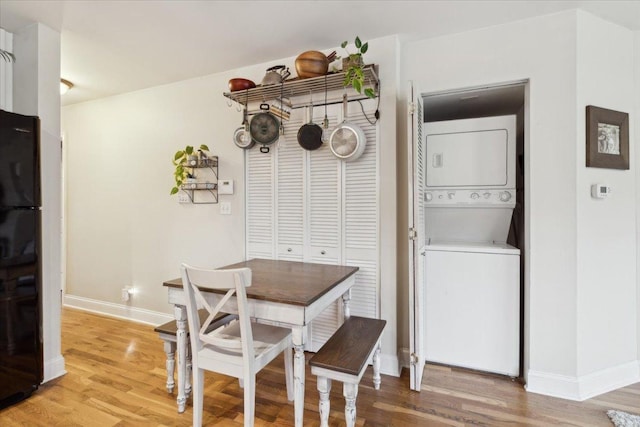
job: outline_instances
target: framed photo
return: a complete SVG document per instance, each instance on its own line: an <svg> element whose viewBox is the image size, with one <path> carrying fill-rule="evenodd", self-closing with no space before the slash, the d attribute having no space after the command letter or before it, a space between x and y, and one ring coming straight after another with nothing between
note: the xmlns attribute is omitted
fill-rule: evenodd
<svg viewBox="0 0 640 427"><path fill-rule="evenodd" d="M629 114L597 107L591 105L586 107L586 167L594 167L616 169L629 169Z"/></svg>

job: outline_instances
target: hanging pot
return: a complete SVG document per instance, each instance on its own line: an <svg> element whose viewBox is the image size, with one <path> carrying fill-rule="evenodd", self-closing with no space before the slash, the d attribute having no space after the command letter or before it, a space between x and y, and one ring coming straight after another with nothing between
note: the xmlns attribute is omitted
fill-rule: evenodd
<svg viewBox="0 0 640 427"><path fill-rule="evenodd" d="M269 153L269 146L278 140L279 134L279 128L280 124L277 118L269 112L269 105L265 103L260 105L261 112L257 113L252 117L250 125L250 133L253 141L263 146L259 149L263 153Z"/></svg>
<svg viewBox="0 0 640 427"><path fill-rule="evenodd" d="M363 153L366 146L366 137L362 129L358 126L348 122L348 107L347 94L343 95L343 111L344 121L334 129L330 137L329 146L333 154L340 159L348 162L358 159Z"/></svg>
<svg viewBox="0 0 640 427"><path fill-rule="evenodd" d="M251 137L247 119L247 111L245 106L243 113L243 119L242 126L236 129L233 136L233 140L236 146L243 149L250 149L255 145L255 141Z"/></svg>
<svg viewBox="0 0 640 427"><path fill-rule="evenodd" d="M314 150L319 149L323 142L322 139L323 129L318 125L313 123L313 103L307 109L307 123L300 127L297 134L297 139L300 146L306 150Z"/></svg>

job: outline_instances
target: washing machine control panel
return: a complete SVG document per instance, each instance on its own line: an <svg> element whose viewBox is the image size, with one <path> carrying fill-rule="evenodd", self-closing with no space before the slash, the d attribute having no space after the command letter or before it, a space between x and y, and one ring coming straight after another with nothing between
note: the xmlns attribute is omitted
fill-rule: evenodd
<svg viewBox="0 0 640 427"><path fill-rule="evenodd" d="M424 195L425 206L476 206L481 205L504 206L515 205L515 189L508 189L464 190L439 190L427 190Z"/></svg>

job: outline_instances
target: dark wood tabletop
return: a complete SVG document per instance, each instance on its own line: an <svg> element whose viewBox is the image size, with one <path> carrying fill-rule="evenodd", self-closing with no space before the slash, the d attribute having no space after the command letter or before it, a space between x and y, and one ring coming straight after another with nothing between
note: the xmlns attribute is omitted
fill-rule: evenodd
<svg viewBox="0 0 640 427"><path fill-rule="evenodd" d="M249 298L295 305L308 306L328 292L335 286L357 272L359 268L355 267L277 260L254 259L222 267L218 269L248 268L252 269L252 285L246 289ZM163 283L167 287L182 288L182 282L180 277ZM224 290L214 291L223 294Z"/></svg>

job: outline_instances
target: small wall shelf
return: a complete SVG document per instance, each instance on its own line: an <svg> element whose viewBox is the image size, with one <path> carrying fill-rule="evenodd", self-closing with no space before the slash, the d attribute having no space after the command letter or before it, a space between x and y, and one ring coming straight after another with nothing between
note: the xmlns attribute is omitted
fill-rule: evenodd
<svg viewBox="0 0 640 427"><path fill-rule="evenodd" d="M183 183L179 188L186 193L193 204L218 204L218 156L211 156L206 158L198 159L195 165L184 165L192 170L192 175L198 179L198 175L203 175L196 170L210 170L209 176L207 180L201 180L191 183ZM211 197L207 196L206 200L196 200L196 193L201 191L209 192L205 194L211 194Z"/></svg>
<svg viewBox="0 0 640 427"><path fill-rule="evenodd" d="M340 72L330 73L324 76L302 79L297 78L286 80L281 84L267 85L265 86L259 85L255 88L244 90L223 93L224 96L244 106L252 102L266 102L280 97L291 98L298 96L308 96L310 92L316 93L325 91L325 80L326 82L326 91L341 90L344 88L343 84L345 73L341 71ZM375 64L364 65L365 84L372 86L377 96L379 93L379 81L376 70ZM366 96L358 94L358 96L349 98L350 101L366 99ZM307 103L300 105L293 105L292 108L299 108L307 105ZM324 105L321 101L315 106Z"/></svg>

